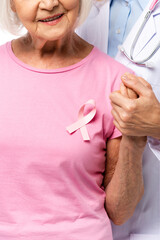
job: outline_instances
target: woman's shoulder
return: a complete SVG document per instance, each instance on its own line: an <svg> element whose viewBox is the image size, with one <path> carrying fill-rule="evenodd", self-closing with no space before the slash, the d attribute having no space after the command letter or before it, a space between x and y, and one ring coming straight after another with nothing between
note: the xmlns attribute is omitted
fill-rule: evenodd
<svg viewBox="0 0 160 240"><path fill-rule="evenodd" d="M92 59L92 63L89 67L91 70L95 80L98 85L102 85L103 87L109 89L106 91L114 91L119 89L121 82L121 76L125 74L127 72L133 73L133 71L128 68L108 55L103 52L101 52L98 48L94 48L95 54Z"/></svg>
<svg viewBox="0 0 160 240"><path fill-rule="evenodd" d="M6 42L8 43L5 43L1 45L0 46L0 59L2 59L3 61L3 59L6 55L6 53L7 45L10 43Z"/></svg>

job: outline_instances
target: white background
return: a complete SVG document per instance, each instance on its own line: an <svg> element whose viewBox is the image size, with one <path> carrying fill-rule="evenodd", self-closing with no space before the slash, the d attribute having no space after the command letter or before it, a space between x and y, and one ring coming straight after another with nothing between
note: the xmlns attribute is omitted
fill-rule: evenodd
<svg viewBox="0 0 160 240"><path fill-rule="evenodd" d="M12 40L13 39L17 38L17 36L12 35L7 32L5 32L0 29L0 45L1 45L7 42Z"/></svg>
<svg viewBox="0 0 160 240"><path fill-rule="evenodd" d="M0 45L4 44L6 42L11 40L15 38L16 37L8 33L4 32L0 30Z"/></svg>

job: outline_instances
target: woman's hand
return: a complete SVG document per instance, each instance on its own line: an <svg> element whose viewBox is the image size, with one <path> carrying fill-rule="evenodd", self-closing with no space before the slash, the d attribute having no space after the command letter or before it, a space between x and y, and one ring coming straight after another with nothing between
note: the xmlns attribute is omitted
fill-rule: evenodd
<svg viewBox="0 0 160 240"><path fill-rule="evenodd" d="M151 136L160 139L160 104L155 95L150 85L144 79L128 73L122 76L122 80L123 84L119 92L113 92L110 96L111 101L113 109L112 112L114 119L114 123L117 128L125 135L138 136Z"/></svg>

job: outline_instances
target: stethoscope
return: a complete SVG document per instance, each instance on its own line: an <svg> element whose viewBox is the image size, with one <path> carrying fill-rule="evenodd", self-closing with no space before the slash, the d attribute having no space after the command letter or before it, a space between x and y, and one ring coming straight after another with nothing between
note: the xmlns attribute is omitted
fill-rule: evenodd
<svg viewBox="0 0 160 240"><path fill-rule="evenodd" d="M130 55L129 53L128 55L123 46L119 46L119 50L132 62L135 64L136 64L150 68L152 68L154 67L152 63L151 62L147 62L157 51L160 47L160 41L150 55L143 59L138 61L136 61L133 57L134 50L137 43L138 39L140 36L147 22L150 17L156 6L159 2L160 0L153 0L153 1L150 6L148 11L145 16L143 21L134 39L130 49Z"/></svg>

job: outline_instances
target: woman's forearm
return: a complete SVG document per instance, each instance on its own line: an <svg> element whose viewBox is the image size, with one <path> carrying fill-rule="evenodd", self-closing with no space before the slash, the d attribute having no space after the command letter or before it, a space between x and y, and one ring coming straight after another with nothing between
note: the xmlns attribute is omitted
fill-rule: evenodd
<svg viewBox="0 0 160 240"><path fill-rule="evenodd" d="M146 140L145 137L143 142L142 138L135 137L131 137L123 136L120 144L119 155L118 161L112 178L110 182L106 188L106 209L109 216L114 223L118 225L122 224L131 217L134 211L137 204L142 197L144 190L143 184L142 165L142 156Z"/></svg>

